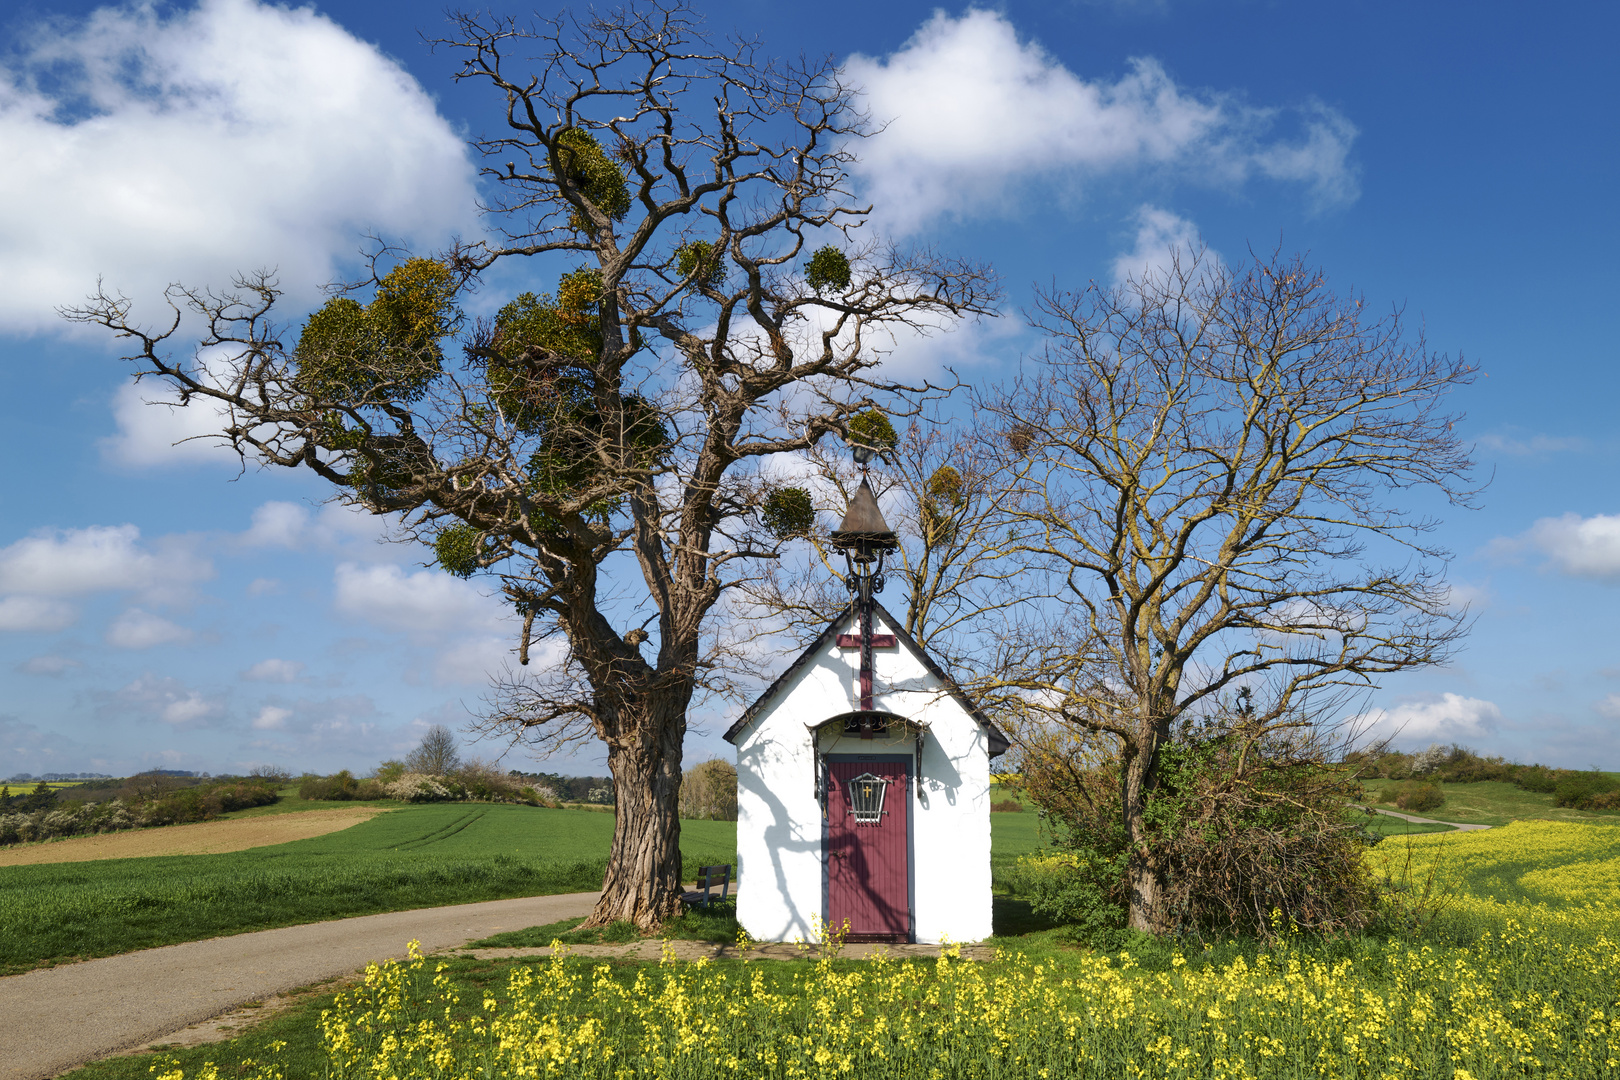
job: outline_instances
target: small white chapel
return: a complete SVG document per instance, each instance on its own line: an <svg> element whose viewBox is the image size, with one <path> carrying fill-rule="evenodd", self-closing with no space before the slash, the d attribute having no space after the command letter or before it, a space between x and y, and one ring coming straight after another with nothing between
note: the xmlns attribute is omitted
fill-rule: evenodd
<svg viewBox="0 0 1620 1080"><path fill-rule="evenodd" d="M990 760L1008 750L1008 739L874 597L882 587L884 557L898 546L864 477L832 542L848 559L852 601L724 734L738 748L738 920L754 939L764 941L817 940L817 923L842 932L848 941L941 943L979 941L992 934L990 854Z"/></svg>

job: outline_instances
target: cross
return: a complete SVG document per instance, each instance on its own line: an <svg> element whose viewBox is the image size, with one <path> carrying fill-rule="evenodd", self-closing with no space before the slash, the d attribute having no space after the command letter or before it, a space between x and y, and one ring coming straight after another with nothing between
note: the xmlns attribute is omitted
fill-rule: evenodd
<svg viewBox="0 0 1620 1080"><path fill-rule="evenodd" d="M873 669L872 648L898 648L898 641L895 634L871 634L870 607L862 605L859 634L839 634L836 644L840 647L861 647L860 688L860 708L864 711L871 711L873 707ZM870 732L863 729L863 737L870 738Z"/></svg>

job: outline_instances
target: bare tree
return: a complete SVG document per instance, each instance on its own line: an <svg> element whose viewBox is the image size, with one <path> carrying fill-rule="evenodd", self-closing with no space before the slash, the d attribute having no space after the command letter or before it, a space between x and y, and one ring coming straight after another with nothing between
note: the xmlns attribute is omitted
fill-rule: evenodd
<svg viewBox="0 0 1620 1080"><path fill-rule="evenodd" d="M407 771L440 776L444 776L456 770L461 763L456 737L445 725L435 724L428 729L419 745L406 756L404 764Z"/></svg>
<svg viewBox="0 0 1620 1080"><path fill-rule="evenodd" d="M400 534L426 541L449 572L495 574L522 622L522 662L536 639L560 645L537 678L507 681L482 727L546 751L576 738L601 740L614 778L618 819L595 925L626 918L649 928L680 910L678 789L689 706L714 680L724 649L709 614L752 563L777 557L778 542L759 519L768 492L757 463L843 432L848 417L908 389L879 377L879 344L897 328L927 329L991 304L996 286L985 268L854 239L867 210L851 198L846 171L867 125L835 66L768 62L749 41L719 49L703 39L683 4L654 2L527 27L505 18L456 14L454 35L438 44L460 57L458 79L490 87L503 104L500 132L480 140L497 239L460 245L435 261L379 250L367 304L339 295L311 318L293 346L270 321L278 290L267 274L241 280L234 294L178 288L168 328L142 329L123 298L102 293L69 316L135 339L139 372L229 411L224 435L240 453L268 464L311 469L334 485L337 498L398 519ZM563 272L554 295L517 295L494 319L467 325L458 300L490 267L522 257L549 257ZM208 328L191 359L166 352L188 306ZM446 348L457 343L466 363L452 365Z"/></svg>
<svg viewBox="0 0 1620 1080"><path fill-rule="evenodd" d="M1167 928L1167 864L1153 844L1151 817L1167 743L1198 716L1218 717L1222 696L1242 692L1246 709L1227 746L1236 777L1271 744L1320 745L1288 735L1334 712L1333 695L1366 690L1380 675L1447 660L1464 630L1464 615L1448 609L1443 573L1449 554L1427 538L1438 522L1392 505L1391 496L1415 487L1466 505L1471 464L1441 404L1447 392L1471 380L1472 369L1404 337L1399 312L1373 319L1360 299L1335 297L1320 270L1281 256L1232 270L1194 252L1168 269L1121 288L1042 293L1033 321L1050 342L1037 372L985 406L1000 415L1003 435L1023 455L1021 513L1043 533L1030 553L1062 574L1068 613L1044 633L1008 643L1006 701L1022 708L1029 720L1101 734L1118 743L1131 927L1159 933Z"/></svg>
<svg viewBox="0 0 1620 1080"><path fill-rule="evenodd" d="M980 433L952 420L913 419L898 431L882 420L881 459L867 475L900 542L885 574L904 592L897 610L905 631L967 686L977 685L995 672L998 634L1041 600L1047 579L1008 555L1029 553L1029 518L1011 512L1020 496L1014 457ZM804 454L824 503L820 522L804 521L810 567L775 566L746 588L762 619L774 626L784 625L801 641L813 640L849 601L842 562L830 546L827 524L841 519L864 475L837 445L819 444Z"/></svg>

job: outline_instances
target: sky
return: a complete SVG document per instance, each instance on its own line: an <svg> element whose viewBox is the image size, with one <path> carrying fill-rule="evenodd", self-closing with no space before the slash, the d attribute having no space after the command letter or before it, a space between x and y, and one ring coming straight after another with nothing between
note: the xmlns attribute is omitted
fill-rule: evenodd
<svg viewBox="0 0 1620 1080"><path fill-rule="evenodd" d="M757 36L769 55L833 57L887 128L861 147L855 182L877 208L874 229L992 263L1007 286L1003 315L934 339L907 364L952 365L968 381L995 383L1040 347L1021 317L1037 285L1107 283L1199 241L1230 264L1275 249L1305 252L1339 290L1404 314L1436 350L1467 356L1481 374L1453 400L1487 485L1475 508L1439 507L1454 596L1475 618L1466 646L1449 666L1390 676L1364 706L1373 729L1408 747L1454 741L1516 760L1620 770L1620 524L1615 312L1620 71L1609 53L1620 19L1613 5L1214 2L1013 2L987 7L835 2L698 4L712 34ZM451 79L453 59L422 44L445 29L440 0L279 6L244 0L114 6L22 0L0 23L0 535L0 774L180 768L221 773L272 763L298 771L365 770L412 747L432 723L462 729L514 645L515 627L483 585L426 566L426 550L387 542L384 523L331 505L315 477L258 469L201 440L207 416L145 404L158 389L132 383L116 342L57 316L104 281L155 322L167 282L225 286L236 271L276 267L293 312L318 304L321 285L353 272L362 236L374 232L426 250L483 229L470 139L499 122L499 102ZM694 715L688 757L724 754L727 714ZM539 762L509 753L514 768L600 773L599 753ZM509 270L501 286L543 288L553 269Z"/></svg>

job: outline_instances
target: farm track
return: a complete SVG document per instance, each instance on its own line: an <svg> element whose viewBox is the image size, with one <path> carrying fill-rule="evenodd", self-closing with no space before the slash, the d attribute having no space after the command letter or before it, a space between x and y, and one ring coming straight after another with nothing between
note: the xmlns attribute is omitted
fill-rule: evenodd
<svg viewBox="0 0 1620 1080"><path fill-rule="evenodd" d="M574 893L395 912L242 934L141 951L0 978L0 1080L42 1080L121 1051L140 1048L246 1003L356 972L368 964L405 955L408 941L419 940L424 953L447 949L496 933L584 916L593 908L598 893Z"/></svg>
<svg viewBox="0 0 1620 1080"><path fill-rule="evenodd" d="M1443 824L1451 826L1459 831L1477 831L1489 829L1493 826L1474 823L1464 823L1450 822L1407 814L1402 812L1351 804L1359 809L1368 810L1382 815L1389 816L1415 824Z"/></svg>

